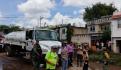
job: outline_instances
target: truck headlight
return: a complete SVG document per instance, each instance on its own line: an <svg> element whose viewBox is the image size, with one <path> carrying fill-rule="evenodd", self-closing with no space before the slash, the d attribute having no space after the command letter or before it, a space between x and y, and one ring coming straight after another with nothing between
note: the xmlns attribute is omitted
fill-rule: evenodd
<svg viewBox="0 0 121 70"><path fill-rule="evenodd" d="M42 49L42 53L44 53L44 54L50 50L50 48L49 47L44 45L40 45L41 49Z"/></svg>

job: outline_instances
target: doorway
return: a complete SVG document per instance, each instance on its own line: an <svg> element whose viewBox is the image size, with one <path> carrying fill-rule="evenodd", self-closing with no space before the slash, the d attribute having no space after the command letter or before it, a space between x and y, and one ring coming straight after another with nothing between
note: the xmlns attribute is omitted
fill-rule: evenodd
<svg viewBox="0 0 121 70"><path fill-rule="evenodd" d="M119 53L121 53L121 40L116 40L116 45L119 50Z"/></svg>

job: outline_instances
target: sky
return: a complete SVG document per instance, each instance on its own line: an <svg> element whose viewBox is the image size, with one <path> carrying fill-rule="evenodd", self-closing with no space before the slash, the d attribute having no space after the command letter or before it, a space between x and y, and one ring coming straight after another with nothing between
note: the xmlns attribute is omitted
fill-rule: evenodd
<svg viewBox="0 0 121 70"><path fill-rule="evenodd" d="M85 24L84 20L83 19L83 13L86 11L84 10L86 7L90 7L95 4L101 2L99 3L103 3L108 4L113 3L113 5L117 8L119 9L117 10L121 10L121 0L1 0L0 5L0 25L4 24L6 25L15 24L13 25L18 25L22 27L31 27L40 26L40 17L42 17L41 24L41 26L46 25L53 25L64 24L71 23L72 25L79 26L84 26Z"/></svg>

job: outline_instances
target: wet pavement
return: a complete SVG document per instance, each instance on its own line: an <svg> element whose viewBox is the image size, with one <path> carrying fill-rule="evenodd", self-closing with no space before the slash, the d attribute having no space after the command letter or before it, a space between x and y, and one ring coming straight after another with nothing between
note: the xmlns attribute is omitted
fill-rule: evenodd
<svg viewBox="0 0 121 70"><path fill-rule="evenodd" d="M0 53L0 69L3 70L34 70L32 68L32 64L26 60L20 58L14 57L7 57L4 53Z"/></svg>
<svg viewBox="0 0 121 70"><path fill-rule="evenodd" d="M3 65L2 67L3 63L0 59L0 70L3 70Z"/></svg>
<svg viewBox="0 0 121 70"><path fill-rule="evenodd" d="M33 68L32 63L28 60L22 58L16 57L8 57L4 54L6 53L0 53L0 70L33 70ZM102 70L102 65L98 63L92 62L90 62L89 65L90 66L89 70ZM73 63L73 65L71 68L70 66L68 70L82 70L82 67L77 67L76 62L75 60ZM109 70L121 70L121 67L120 66L116 66L110 65L110 66ZM57 70L61 70L61 66L60 68L59 66ZM46 69L41 69L44 70Z"/></svg>

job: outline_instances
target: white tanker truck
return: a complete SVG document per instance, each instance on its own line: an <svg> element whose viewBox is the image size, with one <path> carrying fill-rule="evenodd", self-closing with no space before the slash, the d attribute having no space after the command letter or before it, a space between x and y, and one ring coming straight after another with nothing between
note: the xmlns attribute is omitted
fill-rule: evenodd
<svg viewBox="0 0 121 70"><path fill-rule="evenodd" d="M6 53L8 56L12 56L16 54L21 53L27 56L28 55L31 53L33 46L33 41L35 40L39 40L39 43L42 49L43 56L45 54L46 54L47 51L51 49L51 46L57 46L55 47L60 48L61 46L61 42L58 41L58 37L57 33L53 30L47 29L29 29L31 30L22 31L12 32L6 35L5 36L4 46Z"/></svg>

